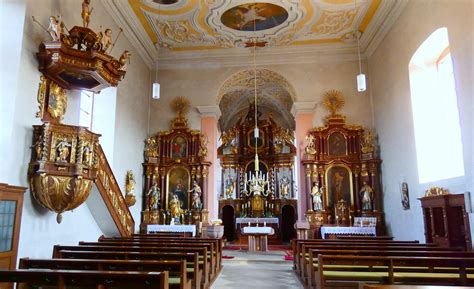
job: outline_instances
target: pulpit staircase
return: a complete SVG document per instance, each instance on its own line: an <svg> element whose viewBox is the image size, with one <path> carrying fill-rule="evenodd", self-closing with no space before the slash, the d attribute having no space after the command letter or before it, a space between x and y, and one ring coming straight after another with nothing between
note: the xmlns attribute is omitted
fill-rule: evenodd
<svg viewBox="0 0 474 289"><path fill-rule="evenodd" d="M97 147L96 151L99 163L98 166L98 174L95 183L97 189L100 194L117 229L121 236L129 236L134 233L135 223L126 203L120 188L105 155L100 143Z"/></svg>

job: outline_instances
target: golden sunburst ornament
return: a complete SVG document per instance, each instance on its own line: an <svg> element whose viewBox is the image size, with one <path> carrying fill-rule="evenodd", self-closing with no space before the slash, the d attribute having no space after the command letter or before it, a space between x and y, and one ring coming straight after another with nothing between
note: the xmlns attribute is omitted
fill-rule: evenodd
<svg viewBox="0 0 474 289"><path fill-rule="evenodd" d="M330 115L336 115L338 111L340 111L344 105L345 101L342 95L342 92L338 90L330 90L324 94L323 104L327 110L332 114Z"/></svg>
<svg viewBox="0 0 474 289"><path fill-rule="evenodd" d="M189 100L182 96L181 96L174 98L171 103L171 107L177 115L178 117L182 117L188 113L189 111L190 104Z"/></svg>

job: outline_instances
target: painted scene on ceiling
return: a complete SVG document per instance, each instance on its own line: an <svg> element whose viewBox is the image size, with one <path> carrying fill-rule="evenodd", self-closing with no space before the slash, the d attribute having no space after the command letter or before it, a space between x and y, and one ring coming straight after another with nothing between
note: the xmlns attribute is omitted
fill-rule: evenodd
<svg viewBox="0 0 474 289"><path fill-rule="evenodd" d="M229 28L242 31L257 31L269 29L280 25L288 19L288 12L282 7L269 3L248 3L246 4L238 5L224 12L221 18L222 23Z"/></svg>

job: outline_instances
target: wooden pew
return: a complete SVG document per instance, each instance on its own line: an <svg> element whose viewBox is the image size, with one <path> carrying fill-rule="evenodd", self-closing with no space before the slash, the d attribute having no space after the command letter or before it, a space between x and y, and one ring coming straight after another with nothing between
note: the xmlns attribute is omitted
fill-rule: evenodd
<svg viewBox="0 0 474 289"><path fill-rule="evenodd" d="M394 245L396 246L373 244L374 245L360 244L346 244L344 245L338 245L337 248L339 250L363 250L398 251L408 251L412 252L419 251L453 251L456 249L433 247L435 246L402 246ZM314 249L335 249L336 247L332 245L303 245L302 248L300 264L300 275L304 281L307 276L306 273L308 269L308 265L312 260L309 256L309 250ZM458 250L461 251L460 247Z"/></svg>
<svg viewBox="0 0 474 289"><path fill-rule="evenodd" d="M164 289L168 289L168 272L156 272L112 271L82 271L35 269L37 270L29 270L19 269L17 270L0 270L0 282L11 283L18 283L18 289L37 288L55 288L59 289L70 288L79 288L95 289L104 286L108 288L133 289L151 288L156 289L160 288Z"/></svg>
<svg viewBox="0 0 474 289"><path fill-rule="evenodd" d="M438 286L420 285L421 286L411 285L384 285L378 284L372 285L366 284L362 285L362 283L359 288L362 289L472 289L472 287L458 286L441 286L443 287Z"/></svg>
<svg viewBox="0 0 474 289"><path fill-rule="evenodd" d="M108 251L145 252L197 252L198 254L200 268L202 269L203 273L203 278L202 280L206 283L210 282L213 276L213 268L212 257L211 260L211 264L209 264L207 249L205 246L201 246L194 244L169 244L175 247L170 247L166 244L160 244L160 246L91 246L82 245L78 246L67 246L55 245L53 251L53 258L57 258L58 254L58 251L64 250L75 251Z"/></svg>
<svg viewBox="0 0 474 289"><path fill-rule="evenodd" d="M213 242L217 252L216 252L218 259L219 265L218 263L218 268L221 269L221 265L222 251L223 246L222 239L208 238L202 238L186 237L178 238L171 236L157 236L153 234L146 234L144 235L134 235L131 237L109 237L101 236L98 241L101 242L128 242L133 241L148 242L152 242L155 240L175 240L185 242L199 242L197 243Z"/></svg>
<svg viewBox="0 0 474 289"><path fill-rule="evenodd" d="M306 256L304 250L305 247L311 247L315 248L321 246L335 246L339 247L348 246L354 246L358 245L363 246L380 246L403 247L421 247L425 248L430 247L435 247L435 244L429 244L409 243L398 241L384 241L386 240L378 241L367 241L347 240L333 241L329 242L320 240L318 241L304 241L296 243L296 253L294 253L295 265L297 272L301 274L302 267Z"/></svg>
<svg viewBox="0 0 474 289"><path fill-rule="evenodd" d="M341 239L348 240L346 239L353 240L393 240L393 237L391 236L374 236L356 235L338 235L337 234L336 239Z"/></svg>
<svg viewBox="0 0 474 289"><path fill-rule="evenodd" d="M208 261L210 265L211 269L212 277L216 277L216 275L220 272L222 264L221 261L221 255L216 247L219 243L215 241L192 240L171 239L167 238L165 239L157 239L142 241L138 240L134 241L117 241L113 242L109 241L95 242L79 242L79 245L94 246L157 246L161 247L165 246L172 247L192 247L203 246L207 248L208 255Z"/></svg>
<svg viewBox="0 0 474 289"><path fill-rule="evenodd" d="M196 252L159 252L161 253L153 252L136 252L118 251L114 252L110 251L81 251L59 250L57 253L57 258L64 259L100 259L123 260L186 260L187 264L191 264L193 276L192 281L192 286L195 288L207 288L207 283L204 279L202 270L199 266L199 254Z"/></svg>
<svg viewBox="0 0 474 289"><path fill-rule="evenodd" d="M474 285L474 276L466 273L468 268L474 268L474 258L434 257L404 257L384 256L324 255L320 254L318 257L317 283L315 288L321 289L332 288L358 288L360 282L367 282L387 284L446 285ZM343 266L367 266L367 271L354 271L340 270L334 265ZM376 267L379 271L369 271ZM412 269L407 272L408 268Z"/></svg>
<svg viewBox="0 0 474 289"><path fill-rule="evenodd" d="M185 260L168 261L153 261L149 260L145 261L135 260L99 260L77 259L39 259L21 258L19 264L19 269L43 269L66 270L86 270L109 271L135 271L158 272L162 272L167 271L169 275L169 287L175 289L191 289L191 281L188 277L186 262Z"/></svg>
<svg viewBox="0 0 474 289"><path fill-rule="evenodd" d="M306 278L302 278L304 283L310 288L316 284L316 273L318 266L317 260L318 255L346 255L371 256L393 256L408 257L412 256L423 257L450 257L459 258L463 257L474 258L474 253L462 251L412 251L400 250L396 251L380 250L373 250L369 249L365 250L344 250L333 248L335 249L314 249L310 250L310 260L314 260L313 262L309 262L307 268L308 268L305 274Z"/></svg>

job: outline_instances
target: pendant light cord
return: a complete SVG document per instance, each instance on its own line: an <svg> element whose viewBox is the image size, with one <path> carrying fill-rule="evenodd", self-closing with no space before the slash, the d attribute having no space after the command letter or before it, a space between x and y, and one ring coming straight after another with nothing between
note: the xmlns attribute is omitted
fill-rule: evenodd
<svg viewBox="0 0 474 289"><path fill-rule="evenodd" d="M359 74L362 74L361 65L360 47L359 32L358 28L357 27L357 23L355 23L355 35L357 39L358 56L359 70ZM354 6L356 15L354 16L357 16L357 0L354 0Z"/></svg>
<svg viewBox="0 0 474 289"><path fill-rule="evenodd" d="M256 49L257 45L256 36L256 13L254 13L253 29L254 35L254 41L253 39L254 44L253 49L254 49L253 53L254 75L254 108L255 128L254 132L255 142L255 172L259 171L258 149L258 139L257 135L258 131L258 127L257 100L257 77L256 72L257 74L256 63ZM253 7L252 7L255 11L256 5L255 0L254 0Z"/></svg>

